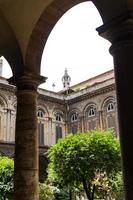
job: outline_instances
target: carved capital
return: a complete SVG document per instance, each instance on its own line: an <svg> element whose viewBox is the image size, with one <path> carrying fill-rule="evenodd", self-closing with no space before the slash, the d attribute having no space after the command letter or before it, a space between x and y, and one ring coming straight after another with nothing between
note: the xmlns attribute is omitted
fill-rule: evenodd
<svg viewBox="0 0 133 200"><path fill-rule="evenodd" d="M30 73L28 73L24 72L24 73L18 76L14 76L9 79L9 82L15 85L16 85L18 90L33 90L31 91L35 90L36 92L38 85L39 85L44 82L45 82L47 78L36 74Z"/></svg>

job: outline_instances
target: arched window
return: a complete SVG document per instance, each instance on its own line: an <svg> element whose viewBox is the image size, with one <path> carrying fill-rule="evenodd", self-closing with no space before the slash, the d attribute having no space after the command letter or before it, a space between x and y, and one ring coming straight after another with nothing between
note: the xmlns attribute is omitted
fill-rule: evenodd
<svg viewBox="0 0 133 200"><path fill-rule="evenodd" d="M62 118L60 113L56 113L55 115L56 125L56 143L60 137L61 139L62 137L62 122L61 124Z"/></svg>
<svg viewBox="0 0 133 200"><path fill-rule="evenodd" d="M86 130L91 130L96 128L97 126L96 110L96 106L94 104L90 104L87 108L85 113L86 117L86 123L85 127L86 125Z"/></svg>
<svg viewBox="0 0 133 200"><path fill-rule="evenodd" d="M110 112L114 111L115 107L114 109L114 103L113 102L109 102L107 105L107 112Z"/></svg>
<svg viewBox="0 0 133 200"><path fill-rule="evenodd" d="M57 122L61 122L61 116L58 112L58 114L56 114L56 120Z"/></svg>
<svg viewBox="0 0 133 200"><path fill-rule="evenodd" d="M88 117L94 117L96 115L95 110L94 108L90 108L88 111Z"/></svg>
<svg viewBox="0 0 133 200"><path fill-rule="evenodd" d="M110 101L109 99L105 105L105 109L106 113L105 111L106 117L106 128L110 128L114 129L115 132L116 130L116 126L117 126L116 122L115 111L115 105L113 99L110 99Z"/></svg>
<svg viewBox="0 0 133 200"><path fill-rule="evenodd" d="M44 117L45 115L43 110L39 109L37 113L38 119L38 135L39 145L43 146L44 144Z"/></svg>
<svg viewBox="0 0 133 200"><path fill-rule="evenodd" d="M39 108L37 115L39 118L43 118L44 116L44 112L40 109Z"/></svg>
<svg viewBox="0 0 133 200"><path fill-rule="evenodd" d="M70 120L71 124L70 122L70 130L73 134L76 133L77 133L78 127L78 114L75 112L74 111L71 115Z"/></svg>
<svg viewBox="0 0 133 200"><path fill-rule="evenodd" d="M76 122L78 119L78 114L77 113L73 113L71 117L71 122Z"/></svg>

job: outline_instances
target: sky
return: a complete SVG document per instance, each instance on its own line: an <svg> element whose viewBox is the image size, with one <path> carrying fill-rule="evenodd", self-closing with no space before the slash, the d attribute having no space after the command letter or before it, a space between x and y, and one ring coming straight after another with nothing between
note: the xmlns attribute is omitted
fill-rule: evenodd
<svg viewBox="0 0 133 200"><path fill-rule="evenodd" d="M64 73L66 67L71 78L71 86L78 83L86 80L92 77L109 70L113 68L113 59L108 50L111 45L108 41L99 36L96 30L96 28L102 25L102 20L98 12L93 3L88 1L88 2L81 3L69 10L62 16L53 29L50 35L44 48L41 64L41 75L48 77L47 82L39 86L48 90L57 91L61 90L63 87L62 81L62 77ZM4 59L3 76L8 78L12 75L11 70L6 61ZM53 83L55 84L55 87L52 87Z"/></svg>

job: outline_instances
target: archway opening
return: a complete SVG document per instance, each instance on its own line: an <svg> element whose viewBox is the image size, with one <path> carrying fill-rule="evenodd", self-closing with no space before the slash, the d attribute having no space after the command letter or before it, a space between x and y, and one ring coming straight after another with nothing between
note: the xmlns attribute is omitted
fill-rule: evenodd
<svg viewBox="0 0 133 200"><path fill-rule="evenodd" d="M67 68L70 76L71 76L71 85L73 85L86 80L94 76L109 70L113 68L113 61L112 57L109 53L108 50L110 46L109 42L98 36L98 34L95 29L102 24L102 20L96 8L92 2L86 1L88 2L81 3L73 7L64 14L57 23L50 34L44 49L42 58L41 67L41 74L48 77L46 83L40 86L49 90L53 90L57 92L63 88L61 80L65 68Z"/></svg>
<svg viewBox="0 0 133 200"><path fill-rule="evenodd" d="M11 77L13 75L12 70L7 60L2 56L0 58L0 76L7 79Z"/></svg>
<svg viewBox="0 0 133 200"><path fill-rule="evenodd" d="M13 86L10 85L7 79L11 77L12 75L12 71L10 66L6 59L2 56L0 58L0 141L4 143L14 143L15 139L15 129L16 111L16 106L17 102L15 94L15 86L11 85Z"/></svg>

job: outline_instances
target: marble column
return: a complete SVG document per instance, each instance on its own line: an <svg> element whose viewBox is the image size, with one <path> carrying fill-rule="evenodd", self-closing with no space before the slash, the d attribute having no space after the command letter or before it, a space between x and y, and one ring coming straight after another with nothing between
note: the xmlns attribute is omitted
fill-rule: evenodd
<svg viewBox="0 0 133 200"><path fill-rule="evenodd" d="M17 109L16 124L15 147L15 189L14 200L37 200L39 199L38 194L38 147L37 124L37 87L40 83L44 82L45 78L40 76L26 73L21 76L12 78L11 81L14 82L17 87Z"/></svg>
<svg viewBox="0 0 133 200"><path fill-rule="evenodd" d="M110 51L113 56L114 60L114 66L116 85L117 100L118 110L119 130L121 146L122 157L123 169L124 180L125 190L125 200L133 200L133 155L132 151L133 147L133 13L127 13L127 14L119 17L120 18L115 19L110 23L98 28L99 34L110 41L112 44Z"/></svg>

